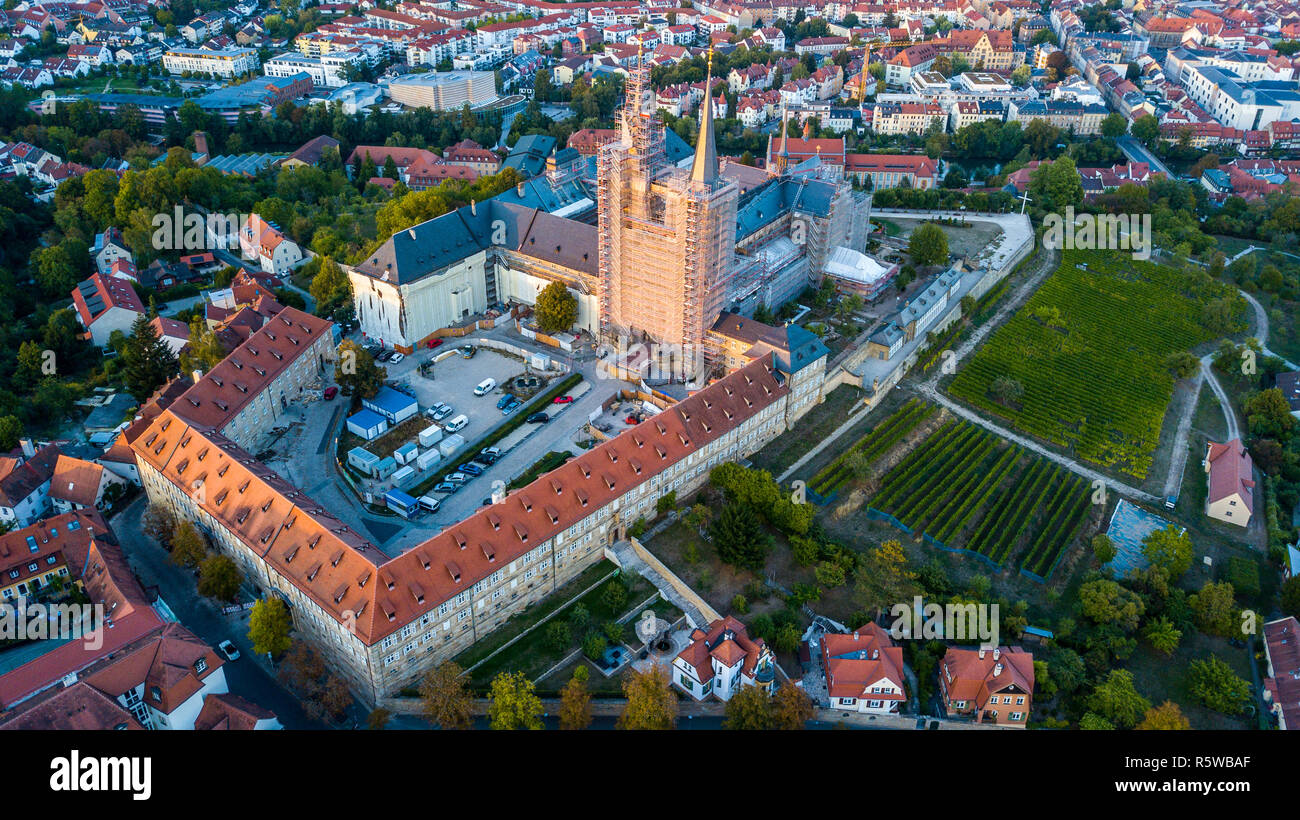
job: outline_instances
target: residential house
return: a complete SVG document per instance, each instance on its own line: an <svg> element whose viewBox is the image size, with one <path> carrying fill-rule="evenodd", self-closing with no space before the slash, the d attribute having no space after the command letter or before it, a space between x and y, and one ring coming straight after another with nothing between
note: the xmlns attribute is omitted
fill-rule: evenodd
<svg viewBox="0 0 1300 820"><path fill-rule="evenodd" d="M672 682L699 702L712 696L725 702L744 686L758 686L770 692L774 680L775 664L772 652L761 639L751 639L744 624L729 615L710 624L707 629L696 628L691 636L691 643L674 659Z"/></svg>
<svg viewBox="0 0 1300 820"><path fill-rule="evenodd" d="M1241 441L1238 437L1224 444L1209 441L1203 465L1208 477L1208 486L1205 510L1207 517L1244 527L1248 526L1253 510L1253 491L1255 484L1253 476L1253 460Z"/></svg>
<svg viewBox="0 0 1300 820"><path fill-rule="evenodd" d="M943 702L947 713L970 716L978 723L989 722L1012 727L1025 728L1031 707L1034 682L1033 656L1019 647L970 650L950 646L941 662L939 678Z"/></svg>
<svg viewBox="0 0 1300 820"><path fill-rule="evenodd" d="M869 623L849 634L823 634L820 643L822 666L825 673L830 707L840 710L873 714L895 714L906 700L904 661L902 648L895 645L887 632L876 623Z"/></svg>

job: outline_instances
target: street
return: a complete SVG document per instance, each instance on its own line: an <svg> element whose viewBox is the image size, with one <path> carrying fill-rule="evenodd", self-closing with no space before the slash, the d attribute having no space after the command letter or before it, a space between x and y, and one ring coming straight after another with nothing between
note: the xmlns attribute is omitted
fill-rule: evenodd
<svg viewBox="0 0 1300 820"><path fill-rule="evenodd" d="M261 661L254 660L251 643L247 636L248 613L225 616L213 602L197 594L195 574L172 564L167 552L141 531L140 522L148 501L142 496L110 521L129 564L146 590L156 592L186 628L215 648L222 640L231 639L240 651L241 657L224 665L230 691L274 712L286 729L322 729L326 727L307 716L297 698L277 682Z"/></svg>

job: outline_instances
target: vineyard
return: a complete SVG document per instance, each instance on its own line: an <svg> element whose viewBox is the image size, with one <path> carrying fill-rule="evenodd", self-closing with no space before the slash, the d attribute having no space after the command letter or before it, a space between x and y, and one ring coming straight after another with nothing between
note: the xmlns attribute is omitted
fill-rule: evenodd
<svg viewBox="0 0 1300 820"><path fill-rule="evenodd" d="M912 533L921 533L945 548L976 553L998 568L1013 560L1021 571L1046 581L1067 548L1075 541L1086 522L1090 503L1088 482L1078 476L1005 441L968 422L953 420L940 427L883 477L870 506L890 516Z"/></svg>
<svg viewBox="0 0 1300 820"><path fill-rule="evenodd" d="M868 463L877 459L933 414L935 408L915 398L910 400L879 425L866 433L847 450L815 475L807 487L817 495L828 498L855 475L849 465L860 459Z"/></svg>
<svg viewBox="0 0 1300 820"><path fill-rule="evenodd" d="M1141 479L1148 474L1174 384L1166 363L1170 355L1210 340L1200 321L1203 303L1219 294L1211 288L1190 296L1179 272L1117 254L1066 251L1060 267L1007 323L998 329L958 373L949 386L951 394L984 411L1007 420L1017 429L1072 451L1078 457Z"/></svg>

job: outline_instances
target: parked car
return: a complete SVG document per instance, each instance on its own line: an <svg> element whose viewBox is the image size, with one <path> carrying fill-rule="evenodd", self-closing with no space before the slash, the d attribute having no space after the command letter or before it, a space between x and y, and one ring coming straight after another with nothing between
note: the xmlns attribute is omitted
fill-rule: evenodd
<svg viewBox="0 0 1300 820"><path fill-rule="evenodd" d="M512 393L507 393L497 402L497 409L502 409L516 398Z"/></svg>
<svg viewBox="0 0 1300 820"><path fill-rule="evenodd" d="M441 420L455 411L452 407L444 403L438 402L425 409L425 413L428 417L436 421Z"/></svg>
<svg viewBox="0 0 1300 820"><path fill-rule="evenodd" d="M491 496L484 498L481 502L480 506L483 507L489 506L493 504L493 500Z"/></svg>
<svg viewBox="0 0 1300 820"><path fill-rule="evenodd" d="M377 362L386 362L390 360L396 351L382 350L375 358Z"/></svg>
<svg viewBox="0 0 1300 820"><path fill-rule="evenodd" d="M444 424L444 430L449 433L454 433L465 427L469 423L469 419L466 415L462 414Z"/></svg>
<svg viewBox="0 0 1300 820"><path fill-rule="evenodd" d="M502 415L509 415L521 406L522 406L522 402L517 399L513 399L510 403L505 406L502 410Z"/></svg>
<svg viewBox="0 0 1300 820"><path fill-rule="evenodd" d="M473 392L477 396L483 396L492 391L497 385L495 378L487 378L482 381L475 387Z"/></svg>
<svg viewBox="0 0 1300 820"><path fill-rule="evenodd" d="M539 424L543 424L549 422L549 415L544 412L538 412L530 415L525 419L526 423Z"/></svg>
<svg viewBox="0 0 1300 820"><path fill-rule="evenodd" d="M480 451L479 459L484 461L490 465L500 458L502 453L499 447L488 447Z"/></svg>
<svg viewBox="0 0 1300 820"><path fill-rule="evenodd" d="M399 363L405 358L404 354L399 352L395 352L389 357L389 362L395 364Z"/></svg>
<svg viewBox="0 0 1300 820"><path fill-rule="evenodd" d="M440 494L452 494L458 491L459 485L444 481L438 484L433 488L432 492Z"/></svg>
<svg viewBox="0 0 1300 820"><path fill-rule="evenodd" d="M473 358L476 352L476 348L471 344L467 344L460 347L459 350L461 357L467 359Z"/></svg>
<svg viewBox="0 0 1300 820"><path fill-rule="evenodd" d="M573 397L569 395L563 395L561 396L557 396L553 401L554 404L565 404L570 403L574 401Z"/></svg>
<svg viewBox="0 0 1300 820"><path fill-rule="evenodd" d="M469 462L459 465L458 470L472 476L477 477L483 474L483 468L473 462Z"/></svg>
<svg viewBox="0 0 1300 820"><path fill-rule="evenodd" d="M324 390L323 395L324 400L329 401L334 399L338 393L338 386L329 386Z"/></svg>
<svg viewBox="0 0 1300 820"><path fill-rule="evenodd" d="M454 472L446 476L446 481L454 484L461 485L469 482L472 477L462 472Z"/></svg>
<svg viewBox="0 0 1300 820"><path fill-rule="evenodd" d="M442 345L444 340L440 338L435 338L428 341L426 345L427 349L434 349Z"/></svg>
<svg viewBox="0 0 1300 820"><path fill-rule="evenodd" d="M225 640L220 643L218 648L228 661L236 661L240 656L240 652L235 646L231 640Z"/></svg>

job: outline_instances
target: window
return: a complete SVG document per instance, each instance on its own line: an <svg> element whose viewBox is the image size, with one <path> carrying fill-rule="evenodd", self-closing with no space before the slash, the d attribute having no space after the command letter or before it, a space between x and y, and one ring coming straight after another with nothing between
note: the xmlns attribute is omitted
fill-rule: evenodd
<svg viewBox="0 0 1300 820"><path fill-rule="evenodd" d="M203 673L207 669L206 659L200 658L194 663L195 672L199 674Z"/></svg>
<svg viewBox="0 0 1300 820"><path fill-rule="evenodd" d="M1021 712L1013 712L1009 714L1009 719L1013 721L1018 721L1022 719L1023 715Z"/></svg>

